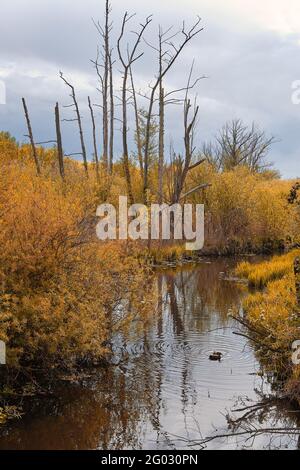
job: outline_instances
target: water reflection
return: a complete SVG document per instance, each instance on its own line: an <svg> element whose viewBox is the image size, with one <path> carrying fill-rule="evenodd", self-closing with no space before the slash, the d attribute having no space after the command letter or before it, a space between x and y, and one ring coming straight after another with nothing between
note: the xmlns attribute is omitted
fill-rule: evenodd
<svg viewBox="0 0 300 470"><path fill-rule="evenodd" d="M224 279L223 273L229 273L235 262L230 260L218 260L179 270L159 273L157 277L157 284L160 295L157 311L149 323L145 325L137 338L133 336L125 341L119 337L115 347L116 365L106 370L97 371L82 385L65 385L56 390L56 397L37 401L30 404L30 411L21 422L11 424L5 428L0 439L0 449L116 449L145 448L150 449L185 448L188 441L210 435L216 429L226 432L227 424L224 415L241 396L257 400L256 389L263 393L270 386L253 373L259 369L253 351L245 344L245 340L232 334L232 321L228 316L228 311L240 309L242 299L246 292L242 285ZM239 439L212 441L207 447L234 448L245 445ZM223 352L223 361L215 363L208 360L208 356L213 349ZM274 416L267 415L262 419L274 425ZM291 419L284 414L283 418L275 409L276 420ZM266 441L259 440L252 444L262 447Z"/></svg>

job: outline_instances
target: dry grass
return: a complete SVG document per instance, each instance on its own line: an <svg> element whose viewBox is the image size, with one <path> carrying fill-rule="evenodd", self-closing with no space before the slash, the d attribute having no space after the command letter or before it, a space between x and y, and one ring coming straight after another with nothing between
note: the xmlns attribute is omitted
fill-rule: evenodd
<svg viewBox="0 0 300 470"><path fill-rule="evenodd" d="M251 335L257 333L256 338L260 344L261 358L265 368L285 378L285 389L292 400L297 400L300 405L300 366L292 363L292 345L295 340L299 340L299 309L296 298L295 278L293 270L293 259L300 254L299 250L295 250L286 255L273 257L270 261L258 264L242 263L237 267L237 274L248 279L250 284L255 287L265 287L265 291L259 291L248 296L244 303L244 308L250 327Z"/></svg>
<svg viewBox="0 0 300 470"><path fill-rule="evenodd" d="M239 264L236 270L236 275L240 277L248 280L250 287L258 288L262 288L266 286L269 282L274 281L280 279L284 276L291 272L293 267L293 262L296 256L300 256L300 250L294 250L289 253L285 255L281 256L277 256L273 257L270 261L266 261L258 264L252 264L248 262L243 262Z"/></svg>

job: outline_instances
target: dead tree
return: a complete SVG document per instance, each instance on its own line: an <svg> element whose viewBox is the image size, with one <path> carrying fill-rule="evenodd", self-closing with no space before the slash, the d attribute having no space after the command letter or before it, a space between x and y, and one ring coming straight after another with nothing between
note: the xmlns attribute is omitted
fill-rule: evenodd
<svg viewBox="0 0 300 470"><path fill-rule="evenodd" d="M104 38L104 65L103 88L103 161L106 168L108 169L108 95L109 73L109 36L110 30L109 19L110 7L109 2L110 1L106 0L105 17L105 26L103 38Z"/></svg>
<svg viewBox="0 0 300 470"><path fill-rule="evenodd" d="M253 172L260 172L271 167L270 163L266 162L266 157L270 148L275 141L274 137L267 137L264 131L259 130L254 122L250 128L239 119L235 119L225 125L217 137L217 153L220 159L220 165L222 170L231 170L236 167L242 165L246 166Z"/></svg>
<svg viewBox="0 0 300 470"><path fill-rule="evenodd" d="M99 182L100 178L99 171L99 163L97 147L96 130L95 120L93 108L91 102L90 97L88 97L88 103L90 111L92 124L93 141L94 153L95 164L97 181Z"/></svg>
<svg viewBox="0 0 300 470"><path fill-rule="evenodd" d="M204 163L205 159L202 159L193 164L193 159L195 150L194 143L193 145L195 128L199 111L199 107L195 99L194 108L189 97L189 90L195 85L191 85L192 75L193 74L194 62L193 63L189 75L187 85L185 89L186 90L183 108L184 126L184 144L185 150L183 159L179 154L178 156L174 155L172 164L173 170L173 177L172 192L170 196L172 203L176 203L195 192L210 186L206 184L202 184L190 190L186 194L182 195L187 175L192 170Z"/></svg>
<svg viewBox="0 0 300 470"><path fill-rule="evenodd" d="M165 120L165 101L163 85L163 66L165 61L167 62L169 61L165 58L169 56L169 50L164 51L164 46L170 42L178 33L172 34L168 37L170 30L171 32L172 27L163 32L161 26L159 26L158 35L158 47L145 41L148 46L158 53L158 77L160 77L159 84L158 83L159 91L159 96L158 100L159 104L159 110L158 114L159 118L158 143L158 156L159 154L158 163L158 202L161 204L163 201L163 179L164 157L164 142ZM148 150L147 173L149 169L149 150L150 142L148 145ZM142 173L144 176L144 168ZM151 115L150 120L151 122Z"/></svg>
<svg viewBox="0 0 300 470"><path fill-rule="evenodd" d="M137 49L140 43L146 29L152 20L151 16L147 17L144 23L140 25L140 31L135 33L137 37L134 43L131 51L127 50L127 56L125 57L122 52L121 47L122 40L124 36L126 25L134 15L129 16L127 12L126 12L123 18L120 34L117 43L118 55L123 68L122 98L122 129L123 151L123 161L129 199L129 200L132 205L134 201L132 189L129 162L127 135L128 130L127 121L127 106L128 102L127 97L127 85L130 69L135 62L143 56L143 53L138 54Z"/></svg>
<svg viewBox="0 0 300 470"><path fill-rule="evenodd" d="M160 205L163 201L163 177L164 155L164 114L165 116L164 107L164 96L163 81L161 78L159 85L159 150L158 173L158 181L159 201ZM159 29L159 75L162 76L163 66L163 34L160 27Z"/></svg>
<svg viewBox="0 0 300 470"><path fill-rule="evenodd" d="M109 56L109 79L110 87L109 85L110 95L110 126L109 147L109 161L108 165L109 173L112 174L114 157L114 118L115 120L114 113L114 96L113 75L113 68L112 55L112 51L110 51Z"/></svg>
<svg viewBox="0 0 300 470"><path fill-rule="evenodd" d="M184 189L188 173L203 163L206 159L202 159L193 164L193 159L195 148L193 143L194 139L194 133L199 111L199 107L196 102L193 108L188 93L191 87L191 80L193 69L193 65L192 65L186 89L186 93L184 101L184 141L185 147L184 156L178 155L173 151L171 157L171 164L168 169L169 175L169 192L168 199L170 204L177 204L183 201L194 193L208 188L211 184L202 183L184 193ZM175 220L171 220L171 221L171 233L173 234Z"/></svg>
<svg viewBox="0 0 300 470"><path fill-rule="evenodd" d="M37 151L34 140L33 135L30 119L26 103L25 98L22 98L22 101L28 130L28 136L26 137L29 137L32 150L32 152L36 168L37 175L41 175L41 171L37 153Z"/></svg>
<svg viewBox="0 0 300 470"><path fill-rule="evenodd" d="M62 144L61 132L60 125L60 120L59 105L60 104L56 103L55 110L55 120L56 128L57 146L57 150L59 166L60 175L63 181L65 179L64 162L64 158Z"/></svg>
<svg viewBox="0 0 300 470"><path fill-rule="evenodd" d="M78 125L82 152L81 153L83 160L86 175L88 178L88 165L86 151L82 125L82 121L76 96L75 90L74 86L65 79L62 72L60 72L60 77L64 82L71 90L70 98L71 97L73 102L70 106L75 108L76 118L74 119L66 119L66 121L77 121Z"/></svg>
<svg viewBox="0 0 300 470"><path fill-rule="evenodd" d="M164 93L164 89L161 83L159 94L159 149L158 172L158 182L159 202L160 205L163 201L163 181L164 159L164 143L165 121L165 110Z"/></svg>
<svg viewBox="0 0 300 470"><path fill-rule="evenodd" d="M164 144L165 122L165 94L163 86L163 70L164 62L168 63L169 52L164 50L164 45L169 43L177 34L177 33L168 36L172 28L169 28L165 33L159 25L159 35L158 33L159 41L158 53L159 67L159 76L161 78L159 82L159 149L158 172L158 183L159 203L161 204L163 201L163 181L164 159Z"/></svg>
<svg viewBox="0 0 300 470"><path fill-rule="evenodd" d="M183 37L181 43L177 46L175 46L171 39L164 39L163 42L169 45L172 52L166 51L163 56L164 58L164 64L159 72L155 82L151 89L151 92L149 102L148 115L146 133L146 138L144 156L144 195L145 203L147 203L148 180L149 160L149 150L150 132L151 120L155 99L155 95L163 80L166 75L178 58L186 45L204 29L199 26L201 20L198 16L197 20L191 28L187 31L184 21L181 33Z"/></svg>
<svg viewBox="0 0 300 470"><path fill-rule="evenodd" d="M112 22L110 22L110 14L112 10L109 0L106 0L105 5L105 17L104 26L101 25L99 21L94 24L102 40L102 50L101 54L102 58L102 64L98 63L99 55L99 49L98 53L96 69L101 83L102 105L102 130L103 152L102 158L105 168L108 172L111 172L111 165L113 144L111 136L113 133L113 126L111 120L114 113L112 100L113 96L112 67L110 44L110 36L113 26ZM99 73L99 67L103 68L103 73ZM110 114L110 125L109 122L109 112Z"/></svg>
<svg viewBox="0 0 300 470"><path fill-rule="evenodd" d="M158 35L158 47L156 47L152 44L149 44L146 40L146 42L152 49L158 53L158 77L160 77L159 84L158 100L159 106L158 117L159 115L158 148L158 156L159 154L158 163L158 202L161 204L163 201L163 179L164 157L164 144L165 122L165 100L162 74L163 76L163 69L164 63L168 63L168 58L170 55L168 50L164 50L164 46L168 44L178 33L168 35L172 29L172 26L165 31L162 30L161 26L159 26ZM148 168L149 166L149 149L148 151Z"/></svg>
<svg viewBox="0 0 300 470"><path fill-rule="evenodd" d="M142 142L140 125L139 118L139 111L137 101L137 94L135 88L132 71L131 67L130 66L130 71L131 85L133 102L135 118L136 130L136 135L137 153L141 176L143 179L143 165L142 146Z"/></svg>

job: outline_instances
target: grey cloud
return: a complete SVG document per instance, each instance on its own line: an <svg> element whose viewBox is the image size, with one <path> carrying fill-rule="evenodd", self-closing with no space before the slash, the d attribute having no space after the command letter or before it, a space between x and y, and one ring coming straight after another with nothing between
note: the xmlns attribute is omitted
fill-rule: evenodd
<svg viewBox="0 0 300 470"><path fill-rule="evenodd" d="M300 174L298 167L300 148L299 130L300 126L300 107L291 104L291 83L300 78L299 62L300 56L299 36L281 36L276 33L253 28L243 29L218 16L217 12L206 8L206 2L199 3L205 29L191 46L185 51L177 65L167 77L166 87L175 88L184 86L187 76L187 68L195 57L198 75L206 74L208 78L200 82L198 89L200 112L198 142L212 138L225 121L234 117L240 117L249 123L254 120L271 134L276 135L280 141L276 144L270 157L285 176L291 177ZM53 131L53 106L58 99L62 104L68 103L67 91L58 78L58 70L63 69L70 79L78 83L77 90L84 117L84 123L88 141L90 136L90 126L86 103L87 94L91 94L93 101L100 100L96 90L96 78L89 60L95 55L97 36L90 17L101 19L104 4L99 0L88 0L79 3L68 0L58 0L39 2L35 0L15 0L2 6L2 22L0 33L0 66L7 70L9 75L6 79L8 104L0 107L0 128L7 129L21 140L25 131L20 101L21 96L26 95L30 107L35 131L39 139L50 138ZM175 7L170 11L158 2L138 2L131 0L125 6L131 11L137 10L138 15L133 24L149 13L154 13L156 17L148 33L148 40L154 40L158 21L167 26L173 23L181 26L183 7ZM135 67L136 84L148 84L156 70L153 53L149 51ZM172 136L178 148L182 148L182 118L179 107L168 110L168 139ZM76 151L79 145L74 124L64 124L63 129L66 151ZM113 17L117 28L124 9L123 2L115 0ZM188 11L187 18L192 22L195 11ZM97 118L100 126L100 116L98 111ZM116 150L121 150L119 142Z"/></svg>

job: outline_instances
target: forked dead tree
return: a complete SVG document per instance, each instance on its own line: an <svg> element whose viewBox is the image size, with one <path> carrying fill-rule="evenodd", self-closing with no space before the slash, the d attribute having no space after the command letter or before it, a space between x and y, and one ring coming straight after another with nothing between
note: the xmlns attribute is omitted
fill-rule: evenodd
<svg viewBox="0 0 300 470"><path fill-rule="evenodd" d="M112 73L112 58L111 56L112 52L110 48L110 35L114 24L110 22L111 6L109 0L106 0L105 5L105 17L104 26L102 26L100 22L93 22L102 40L102 44L101 53L98 49L97 65L93 62L96 66L97 72L101 83L102 105L102 118L103 149L103 153L102 157L104 165L107 171L111 172L111 168L113 142L111 138L111 133L113 133L113 126L110 118L110 138L109 135L109 107L110 109L110 117L114 114L112 96L113 92ZM102 63L99 63L99 55L101 55ZM100 74L100 66L103 71Z"/></svg>
<svg viewBox="0 0 300 470"><path fill-rule="evenodd" d="M160 77L159 86L159 99L158 97L159 109L158 113L159 119L159 132L158 140L159 144L158 155L158 202L161 204L163 201L163 181L164 159L164 145L165 123L165 104L166 106L165 92L163 86L163 72L164 64L168 65L168 61L170 57L169 49L165 50L165 46L169 47L168 46L173 38L177 36L178 32L176 33L171 33L172 27L168 28L165 32L160 25L159 27L158 34L158 48L148 43L147 44L158 53L158 76ZM148 155L148 166L149 164L149 153Z"/></svg>
<svg viewBox="0 0 300 470"><path fill-rule="evenodd" d="M185 198L197 191L207 188L210 185L203 183L183 194L183 191L188 173L205 162L205 159L198 160L197 162L193 163L194 153L195 153L194 136L199 110L196 100L193 106L189 97L189 92L196 82L192 83L192 77L194 65L193 61L190 71L186 88L185 89L185 97L183 107L184 135L184 145L185 149L184 156L176 155L173 151L171 167L171 190L169 196L172 203L178 203Z"/></svg>
<svg viewBox="0 0 300 470"><path fill-rule="evenodd" d="M127 135L128 131L127 114L127 106L128 102L127 93L127 83L131 68L134 63L143 56L143 53L137 53L137 50L146 29L152 20L151 16L147 17L144 23L140 25L140 31L135 33L137 37L130 52L127 45L127 54L125 55L122 51L121 44L125 33L126 25L134 15L129 16L127 12L126 12L123 18L121 29L117 44L118 53L120 61L123 67L122 99L122 130L123 152L123 160L125 176L126 178L128 195L130 203L133 204L134 200L132 188L129 164L129 157Z"/></svg>
<svg viewBox="0 0 300 470"><path fill-rule="evenodd" d="M181 33L183 38L179 45L175 46L171 39L166 41L170 48L164 56L165 60L163 65L157 76L154 84L151 88L151 92L149 101L145 148L144 157L144 202L147 203L148 182L149 160L149 148L150 134L151 118L152 116L156 93L166 75L178 58L185 47L189 42L203 30L203 28L199 27L201 20L199 16L197 20L191 28L187 30L184 21Z"/></svg>

